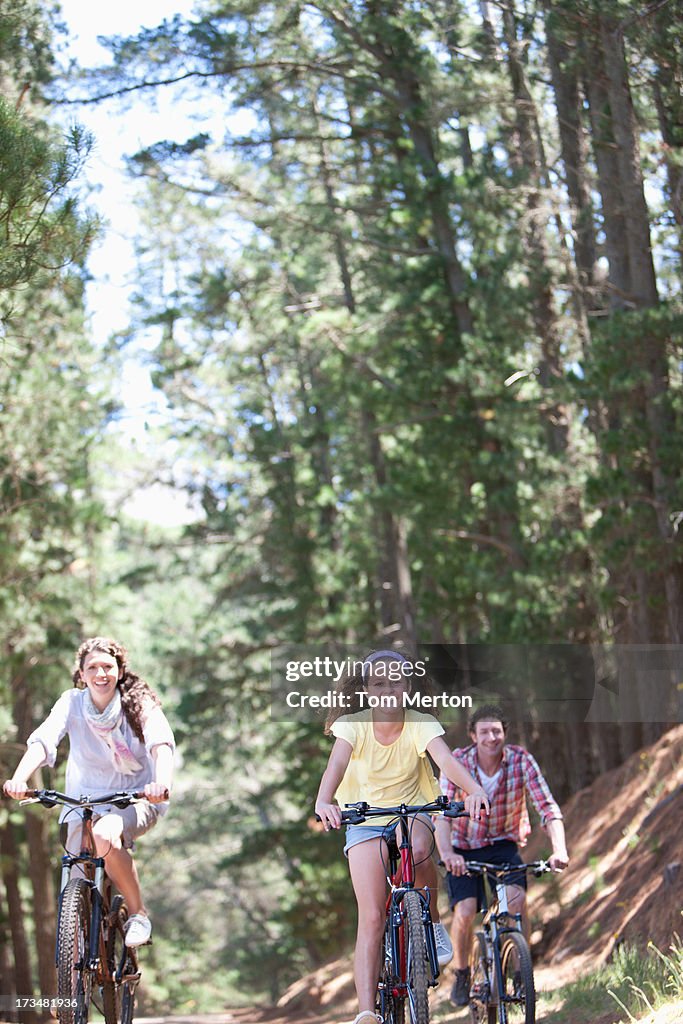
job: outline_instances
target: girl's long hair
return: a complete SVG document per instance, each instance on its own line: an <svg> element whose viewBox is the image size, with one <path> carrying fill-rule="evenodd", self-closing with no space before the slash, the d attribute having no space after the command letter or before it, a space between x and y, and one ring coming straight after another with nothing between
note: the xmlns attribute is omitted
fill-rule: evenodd
<svg viewBox="0 0 683 1024"><path fill-rule="evenodd" d="M362 709L359 693L367 689L365 680L362 671L349 676L341 680L334 693L343 695L344 699L335 702L338 706L331 707L325 720L324 731L325 735L331 734L331 727L336 720L343 715L351 715L367 709L367 705ZM426 672L423 676L408 676L411 686L411 693L419 693L423 695L433 695L433 686L429 676ZM416 659L396 652L401 659L410 662L414 667ZM429 713L438 718L439 710L430 708ZM368 654L367 658L373 656Z"/></svg>
<svg viewBox="0 0 683 1024"><path fill-rule="evenodd" d="M83 689L85 685L80 674L87 656L94 651L105 653L115 658L119 669L118 687L120 692L123 712L137 738L144 743L143 721L151 705L161 706L159 698L146 681L131 671L128 666L128 653L125 647L111 638L93 637L84 641L77 651L72 679L76 687Z"/></svg>
<svg viewBox="0 0 683 1024"><path fill-rule="evenodd" d="M334 693L342 695L344 699L337 702L343 706L339 707L331 707L325 720L324 731L325 735L331 734L331 726L340 716L354 714L362 710L360 701L359 692L365 689L365 683L361 672L341 680Z"/></svg>

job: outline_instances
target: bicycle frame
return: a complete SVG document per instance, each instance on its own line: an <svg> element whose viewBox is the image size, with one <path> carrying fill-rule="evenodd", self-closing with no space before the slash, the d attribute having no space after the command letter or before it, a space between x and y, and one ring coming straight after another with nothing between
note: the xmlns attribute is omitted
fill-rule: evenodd
<svg viewBox="0 0 683 1024"><path fill-rule="evenodd" d="M64 1015L69 1022L86 1020L93 983L101 988L105 1020L118 1021L119 1008L126 1024L131 1024L134 1007L134 995L140 976L135 947L126 947L123 935L121 918L123 899L121 895L114 895L112 882L105 872L105 859L97 855L93 829L94 806L110 804L122 808L143 797L143 793L121 791L94 799L83 797L78 800L53 790L33 790L30 797L21 803L39 802L48 808L58 805L80 811L81 818L79 854L66 850L61 860L61 877L59 895L55 960L60 987L64 976L64 949L59 946L63 940L70 948L74 938L70 916L65 917L65 904L69 902L69 914L78 913L77 908L82 899L83 920L88 920L87 949L78 950L78 959L71 960L71 969L82 977L74 1015L69 1011ZM83 878L73 879L75 867L81 867ZM121 986L126 986L120 1006L117 1001Z"/></svg>
<svg viewBox="0 0 683 1024"><path fill-rule="evenodd" d="M481 872L484 892L484 902L482 908L484 914L482 922L487 948L487 953L492 964L494 972L494 983L490 1001L495 1006L499 1000L499 993L503 992L504 988L499 939L501 935L514 931L522 932L521 913L514 913L515 927L500 927L500 921L504 918L510 919L508 902L507 885L504 878L496 878L493 885L490 879L488 870L484 867Z"/></svg>
<svg viewBox="0 0 683 1024"><path fill-rule="evenodd" d="M488 1007L489 1021L491 1008L497 1007L498 1020L504 1024L508 1021L508 1013L515 1004L523 1008L526 1020L533 1019L535 1003L532 960L527 941L523 934L521 912L510 913L507 886L515 883L510 880L518 873L533 870L537 876L551 869L546 861L539 861L528 864L490 864L485 862L465 861L468 872L479 875L483 882L482 921L483 930L474 937L470 962L473 966L472 987L470 993L470 1005L474 1007ZM507 956L512 954L518 957L520 988L515 984L511 989L505 985L509 978ZM473 1019L484 1019L473 1009Z"/></svg>
<svg viewBox="0 0 683 1024"><path fill-rule="evenodd" d="M340 820L347 824L362 824L369 818L395 818L384 830L384 839L388 848L388 862L384 865L389 891L385 906L385 925L381 952L382 958L377 988L377 1004L383 1016L388 1005L387 1021L403 1020L403 1001L407 999L410 1005L411 1020L418 1017L423 1021L428 1020L428 988L436 985L440 973L430 907L431 895L428 888L418 890L415 886L415 867L412 855L411 832L413 815L439 813L450 818L467 816L462 802L450 802L447 797L442 796L431 802L419 806L371 807L364 801L346 804ZM395 999L401 1004L398 1018L394 1016L392 1004ZM401 830L400 846L395 833L400 824Z"/></svg>
<svg viewBox="0 0 683 1024"><path fill-rule="evenodd" d="M422 907L422 915L431 975L430 986L435 986L440 972L438 962L430 908L431 894L428 889L415 891L415 869L410 838L410 830L412 826L407 813L397 815L398 820L391 830L391 835L386 837L389 859L389 869L387 876L390 891L387 897L385 910L392 932L392 966L394 975L399 981L400 988L395 994L405 998L407 994L406 959L406 948L403 924L404 917L401 905L406 892L412 890L417 892L420 898ZM401 830L401 843L397 843L396 831L400 824Z"/></svg>

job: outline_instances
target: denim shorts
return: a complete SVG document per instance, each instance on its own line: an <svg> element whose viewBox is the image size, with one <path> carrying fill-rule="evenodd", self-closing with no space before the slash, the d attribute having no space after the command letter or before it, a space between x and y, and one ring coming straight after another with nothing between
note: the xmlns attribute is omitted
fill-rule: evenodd
<svg viewBox="0 0 683 1024"><path fill-rule="evenodd" d="M348 850L352 847L356 845L372 839L383 838L388 827L393 829L393 825L353 824L346 827L346 837L344 849L344 855L348 857ZM434 830L434 825L429 815L425 814L411 815L411 818L418 818L428 825L433 832Z"/></svg>

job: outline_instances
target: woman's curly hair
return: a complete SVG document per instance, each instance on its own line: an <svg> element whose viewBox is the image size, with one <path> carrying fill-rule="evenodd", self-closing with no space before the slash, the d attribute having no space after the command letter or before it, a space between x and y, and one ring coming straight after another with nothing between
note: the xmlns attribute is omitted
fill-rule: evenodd
<svg viewBox="0 0 683 1024"><path fill-rule="evenodd" d="M146 681L131 671L128 666L128 653L125 647L113 639L102 637L93 637L84 641L77 651L72 679L76 687L83 689L85 685L81 676L81 671L88 655L95 651L105 653L115 658L119 669L118 687L120 692L123 712L138 739L144 743L144 738L142 725L151 705L161 706L159 698Z"/></svg>

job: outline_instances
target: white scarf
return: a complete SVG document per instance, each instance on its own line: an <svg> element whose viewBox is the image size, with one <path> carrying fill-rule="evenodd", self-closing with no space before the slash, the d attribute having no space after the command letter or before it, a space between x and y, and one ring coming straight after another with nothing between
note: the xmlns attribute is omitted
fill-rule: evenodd
<svg viewBox="0 0 683 1024"><path fill-rule="evenodd" d="M125 740L120 727L123 719L123 712L120 693L118 687L108 706L101 712L96 708L88 688L84 692L84 701L83 705L85 721L93 733L105 743L109 750L115 769L124 774L133 774L144 767L132 753Z"/></svg>

